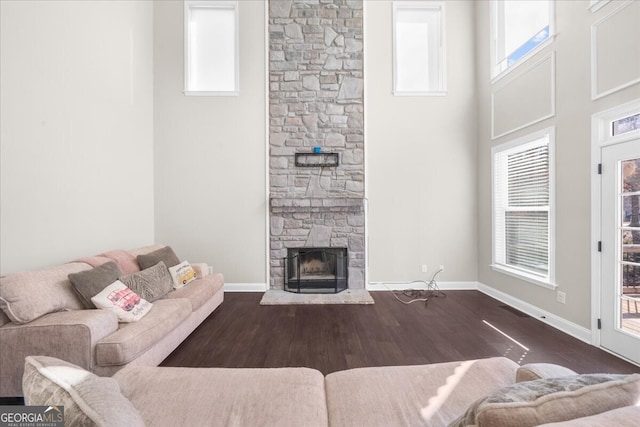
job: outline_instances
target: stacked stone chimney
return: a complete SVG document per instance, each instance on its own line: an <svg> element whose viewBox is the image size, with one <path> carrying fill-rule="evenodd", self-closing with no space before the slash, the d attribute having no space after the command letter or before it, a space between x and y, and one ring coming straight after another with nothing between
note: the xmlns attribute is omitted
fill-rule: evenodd
<svg viewBox="0 0 640 427"><path fill-rule="evenodd" d="M269 103L270 125L269 135L270 153L270 265L272 289L283 289L284 263L288 248L309 247L341 247L349 249L349 288L365 288L365 246L363 48L363 17L362 0L269 0ZM295 153L312 153L315 147L325 153L339 153L339 166L300 167L295 165Z"/></svg>

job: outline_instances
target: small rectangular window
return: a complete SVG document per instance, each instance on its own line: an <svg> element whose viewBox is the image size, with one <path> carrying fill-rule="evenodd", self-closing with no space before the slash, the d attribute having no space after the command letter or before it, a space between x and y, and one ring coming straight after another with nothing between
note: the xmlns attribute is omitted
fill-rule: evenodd
<svg viewBox="0 0 640 427"><path fill-rule="evenodd" d="M553 222L553 200L552 133L550 129L540 133L532 135L493 148L493 173L494 267L531 279L551 285L553 278L553 242L552 238Z"/></svg>
<svg viewBox="0 0 640 427"><path fill-rule="evenodd" d="M499 75L528 56L533 52L553 35L553 0L492 0L491 11L493 39L492 54L492 77Z"/></svg>
<svg viewBox="0 0 640 427"><path fill-rule="evenodd" d="M444 27L444 4L435 2L393 2L393 43L394 95L444 95L446 91L446 73Z"/></svg>
<svg viewBox="0 0 640 427"><path fill-rule="evenodd" d="M636 131L640 130L640 113L632 115L616 120L612 121L612 136L614 136L629 132Z"/></svg>
<svg viewBox="0 0 640 427"><path fill-rule="evenodd" d="M193 1L186 0L184 4L185 34L185 95L235 95L239 94L238 45L238 1L209 1L205 0Z"/></svg>

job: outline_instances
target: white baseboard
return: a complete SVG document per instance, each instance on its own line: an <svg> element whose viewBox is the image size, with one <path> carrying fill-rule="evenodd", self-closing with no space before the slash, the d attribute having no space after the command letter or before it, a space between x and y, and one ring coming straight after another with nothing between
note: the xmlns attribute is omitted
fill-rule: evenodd
<svg viewBox="0 0 640 427"><path fill-rule="evenodd" d="M268 289L266 283L224 283L224 292L264 292Z"/></svg>
<svg viewBox="0 0 640 427"><path fill-rule="evenodd" d="M415 282L368 282L366 289L369 291L391 291L413 289L426 289L427 283L429 282L420 281ZM442 282L438 281L437 283L439 290L478 290L478 283L474 281L444 281Z"/></svg>
<svg viewBox="0 0 640 427"><path fill-rule="evenodd" d="M590 330L551 313L545 311L535 306L484 284L478 283L478 290L483 293L531 316L542 322L547 324L580 340L588 344L592 344L592 334Z"/></svg>

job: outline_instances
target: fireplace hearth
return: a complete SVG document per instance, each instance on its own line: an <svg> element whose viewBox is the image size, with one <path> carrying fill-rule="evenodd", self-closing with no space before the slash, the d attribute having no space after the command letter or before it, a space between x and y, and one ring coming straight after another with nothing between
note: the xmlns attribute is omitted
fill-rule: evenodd
<svg viewBox="0 0 640 427"><path fill-rule="evenodd" d="M348 288L348 256L346 248L289 248L285 260L285 291L300 293L338 293Z"/></svg>

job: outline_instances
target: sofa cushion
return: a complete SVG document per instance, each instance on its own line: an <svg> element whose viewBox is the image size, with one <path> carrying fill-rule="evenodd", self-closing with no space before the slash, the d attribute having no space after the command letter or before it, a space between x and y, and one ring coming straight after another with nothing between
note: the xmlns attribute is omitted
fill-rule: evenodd
<svg viewBox="0 0 640 427"><path fill-rule="evenodd" d="M224 285L224 279L222 274L218 273L197 279L185 286L181 288L168 293L165 297L170 299L177 298L186 298L191 304L192 310L195 311L222 289Z"/></svg>
<svg viewBox="0 0 640 427"><path fill-rule="evenodd" d="M192 313L190 301L184 299L162 299L156 301L148 314L137 322L124 324L117 331L101 340L96 345L96 361L98 365L107 366L114 366L123 365L132 361L159 341L184 321Z"/></svg>
<svg viewBox="0 0 640 427"><path fill-rule="evenodd" d="M485 395L513 383L518 365L509 359L500 357L471 361L439 363L427 365L361 368L337 372L327 375L325 382L330 425L337 426L350 426L354 425L371 426L418 425L446 425L456 418L473 402Z"/></svg>
<svg viewBox="0 0 640 427"><path fill-rule="evenodd" d="M130 366L119 371L112 377L118 381L123 393L140 412L147 425L197 426L328 426L326 401L323 375L318 371L307 368L293 368L261 369L148 367Z"/></svg>
<svg viewBox="0 0 640 427"><path fill-rule="evenodd" d="M131 274L141 270L136 259L133 255L126 251L122 250L113 250L101 254L98 256L103 256L112 259L119 267L123 274Z"/></svg>
<svg viewBox="0 0 640 427"><path fill-rule="evenodd" d="M86 271L68 274L68 277L73 287L85 308L91 309L96 307L91 299L109 285L116 281L122 273L117 264L113 260L106 263Z"/></svg>
<svg viewBox="0 0 640 427"><path fill-rule="evenodd" d="M105 288L92 298L92 302L99 308L113 312L118 318L119 322L129 323L138 321L146 315L152 308L152 304L142 298L117 279L116 281Z"/></svg>
<svg viewBox="0 0 640 427"><path fill-rule="evenodd" d="M116 381L111 378L99 377L75 365L54 358L42 356L28 356L25 360L25 369L23 379L23 388L26 405L64 406L64 425L103 426L144 426L144 422L138 412L128 400L122 394Z"/></svg>
<svg viewBox="0 0 640 427"><path fill-rule="evenodd" d="M560 422L601 413L620 407L637 404L640 400L640 374L629 375L591 374L537 380L518 383L490 394L472 405L462 417L451 425L451 427L476 426L497 427L508 427L516 425L523 427L555 422Z"/></svg>
<svg viewBox="0 0 640 427"><path fill-rule="evenodd" d="M166 246L162 248L151 252L146 254L141 254L137 256L137 261L141 269L145 269L157 264L157 263L161 261L165 264L167 268L173 267L181 262L180 261L170 246Z"/></svg>
<svg viewBox="0 0 640 427"><path fill-rule="evenodd" d="M587 417L583 417L557 423L544 424L538 427L637 427L640 423L640 406L627 406Z"/></svg>
<svg viewBox="0 0 640 427"><path fill-rule="evenodd" d="M172 279L166 267L162 261L157 264L139 272L120 277L119 280L136 293L148 301L152 302L166 294L173 289L173 284Z"/></svg>
<svg viewBox="0 0 640 427"><path fill-rule="evenodd" d="M516 373L516 382L530 381L547 378L558 378L566 376L577 375L577 373L570 369L559 365L547 363L533 363L529 364L525 364L518 369Z"/></svg>
<svg viewBox="0 0 640 427"><path fill-rule="evenodd" d="M11 274L0 279L0 307L13 322L20 324L29 322L45 314L68 309L83 309L84 307L73 288L68 278L69 274L87 270L92 267L84 263L69 263L41 270Z"/></svg>

